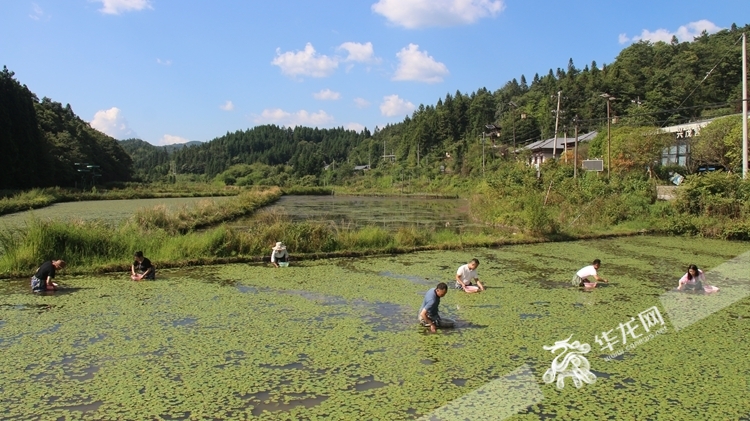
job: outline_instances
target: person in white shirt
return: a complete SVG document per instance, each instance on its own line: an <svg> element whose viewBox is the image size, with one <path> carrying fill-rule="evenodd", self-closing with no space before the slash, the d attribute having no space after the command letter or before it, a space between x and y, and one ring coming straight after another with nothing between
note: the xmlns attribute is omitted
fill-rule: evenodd
<svg viewBox="0 0 750 421"><path fill-rule="evenodd" d="M477 272L477 268L479 265L478 259L474 258L468 263L459 267L456 274L456 282L455 289L461 289L468 293L472 293L486 290L484 286L479 280ZM477 285L473 285L475 281Z"/></svg>
<svg viewBox="0 0 750 421"><path fill-rule="evenodd" d="M286 246L281 242L277 242L272 249L271 258L271 262L277 269L279 266L278 262L288 262L289 255L287 251Z"/></svg>
<svg viewBox="0 0 750 421"><path fill-rule="evenodd" d="M598 270L601 264L600 259L595 259L592 264L581 269L573 276L572 281L573 286L581 286L589 288L597 286L597 282L591 282L588 278L593 277L596 281L608 283L608 280L600 277L598 274Z"/></svg>

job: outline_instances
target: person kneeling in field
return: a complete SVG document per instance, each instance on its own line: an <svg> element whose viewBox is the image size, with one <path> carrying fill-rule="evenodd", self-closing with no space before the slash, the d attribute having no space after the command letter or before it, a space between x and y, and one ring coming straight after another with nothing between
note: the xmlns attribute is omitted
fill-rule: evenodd
<svg viewBox="0 0 750 421"><path fill-rule="evenodd" d="M678 291L692 291L710 293L716 292L720 288L706 284L705 273L695 265L689 265L687 273L679 280L679 284L677 288Z"/></svg>
<svg viewBox="0 0 750 421"><path fill-rule="evenodd" d="M430 331L434 333L438 327L452 327L454 323L450 320L443 321L438 314L438 309L441 297L445 296L448 288L446 283L440 282L435 288L431 288L425 295L423 302L418 314L419 322L424 326L430 328Z"/></svg>
<svg viewBox="0 0 750 421"><path fill-rule="evenodd" d="M286 246L281 242L277 242L272 249L271 258L271 262L276 268L280 267L280 262L284 266L288 265L289 255L287 251Z"/></svg>
<svg viewBox="0 0 750 421"><path fill-rule="evenodd" d="M581 269L573 276L572 281L573 286L580 286L588 288L596 287L597 282L593 282L589 281L588 277L593 277L596 281L608 283L608 280L600 277L597 272L602 262L598 259L595 259L592 264Z"/></svg>
<svg viewBox="0 0 750 421"><path fill-rule="evenodd" d="M479 281L477 272L476 270L479 265L478 259L474 258L468 263L459 267L456 274L456 282L455 289L461 289L468 293L473 293L485 290L484 285ZM476 281L476 286L472 283Z"/></svg>
<svg viewBox="0 0 750 421"><path fill-rule="evenodd" d="M56 271L66 267L66 262L63 260L51 260L43 263L37 270L35 274L31 279L32 292L53 291L57 290L57 284L51 281L55 278Z"/></svg>
<svg viewBox="0 0 750 421"><path fill-rule="evenodd" d="M139 281L144 279L151 280L155 280L155 268L149 259L145 258L142 251L137 251L134 255L135 260L131 267L131 279L134 281Z"/></svg>

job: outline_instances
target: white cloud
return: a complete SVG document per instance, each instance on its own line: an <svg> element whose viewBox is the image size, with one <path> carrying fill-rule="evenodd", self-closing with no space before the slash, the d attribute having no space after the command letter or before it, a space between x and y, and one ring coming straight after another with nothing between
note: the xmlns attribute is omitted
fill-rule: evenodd
<svg viewBox="0 0 750 421"><path fill-rule="evenodd" d="M172 64L172 60L162 60L159 58L157 58L156 62L161 65L168 66L169 66Z"/></svg>
<svg viewBox="0 0 750 421"><path fill-rule="evenodd" d="M320 100L336 100L340 99L341 96L339 92L336 92L329 89L325 89L313 94L314 98Z"/></svg>
<svg viewBox="0 0 750 421"><path fill-rule="evenodd" d="M32 3L33 13L29 15L30 18L38 21L42 19L49 20L50 18L49 16L45 14L44 10L38 5L36 3Z"/></svg>
<svg viewBox="0 0 750 421"><path fill-rule="evenodd" d="M300 76L323 77L330 76L338 66L338 62L336 58L332 58L325 55L321 55L317 54L311 43L307 43L303 51L281 53L279 48L276 51L276 56L271 63L274 65L279 66L283 73L289 76Z"/></svg>
<svg viewBox="0 0 750 421"><path fill-rule="evenodd" d="M619 43L624 44L628 42L648 41L653 43L661 41L667 43L671 42L673 35L681 42L691 42L705 30L709 34L715 33L723 29L710 21L704 19L681 26L674 32L661 28L653 32L646 29L644 29L640 35L629 37L624 33L619 35Z"/></svg>
<svg viewBox="0 0 750 421"><path fill-rule="evenodd" d="M162 136L162 138L158 141L157 142L157 146L161 146L175 144L180 144L189 142L189 140L185 138L178 136L166 134Z"/></svg>
<svg viewBox="0 0 750 421"><path fill-rule="evenodd" d="M443 82L443 77L449 74L447 67L442 63L438 62L425 51L420 51L418 45L413 44L409 44L409 46L402 49L396 56L399 60L399 64L393 77L393 80L400 81L416 81L430 83Z"/></svg>
<svg viewBox="0 0 750 421"><path fill-rule="evenodd" d="M109 108L111 109L97 111L93 119L90 123L91 127L104 133L116 139L124 139L138 136L129 126L127 120L122 116L120 108L115 107Z"/></svg>
<svg viewBox="0 0 750 421"><path fill-rule="evenodd" d="M372 11L386 17L391 23L411 29L424 27L437 26L445 27L458 25L471 24L482 18L497 16L505 7L504 2L500 0L380 0L371 6Z"/></svg>
<svg viewBox="0 0 750 421"><path fill-rule="evenodd" d="M362 98L358 98L360 97L354 99L355 106L360 109L369 107L370 103L370 102Z"/></svg>
<svg viewBox="0 0 750 421"><path fill-rule="evenodd" d="M352 130L358 133L362 132L366 127L360 123L356 123L352 122L345 125L345 129L350 130Z"/></svg>
<svg viewBox="0 0 750 421"><path fill-rule="evenodd" d="M230 111L234 110L234 105L232 101L228 100L223 104L219 108L225 111Z"/></svg>
<svg viewBox="0 0 750 421"><path fill-rule="evenodd" d="M407 114L413 111L415 108L414 104L401 98L397 95L391 95L383 98L383 101L380 106L381 113L382 115L390 117Z"/></svg>
<svg viewBox="0 0 750 421"><path fill-rule="evenodd" d="M379 62L379 58L375 57L372 43L368 42L364 44L352 42L345 42L338 47L337 50L345 50L348 54L344 61L349 62L360 62L364 63Z"/></svg>
<svg viewBox="0 0 750 421"><path fill-rule="evenodd" d="M287 112L281 109L267 109L262 112L260 116L255 116L254 121L258 124L275 124L288 127L303 126L313 127L324 126L333 122L334 118L322 110L312 113L305 110L301 110L294 113Z"/></svg>
<svg viewBox="0 0 750 421"><path fill-rule="evenodd" d="M112 14L116 15L123 12L136 11L147 9L153 9L150 3L150 0L93 0L102 3L103 7L99 11L105 14Z"/></svg>

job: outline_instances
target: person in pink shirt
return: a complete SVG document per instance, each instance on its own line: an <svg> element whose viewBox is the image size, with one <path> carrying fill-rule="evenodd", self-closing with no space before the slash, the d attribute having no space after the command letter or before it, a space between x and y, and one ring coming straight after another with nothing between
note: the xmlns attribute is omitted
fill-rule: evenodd
<svg viewBox="0 0 750 421"><path fill-rule="evenodd" d="M677 290L682 291L700 291L708 293L716 292L720 289L717 287L705 284L706 280L703 272L694 264L689 265L687 273L680 278Z"/></svg>

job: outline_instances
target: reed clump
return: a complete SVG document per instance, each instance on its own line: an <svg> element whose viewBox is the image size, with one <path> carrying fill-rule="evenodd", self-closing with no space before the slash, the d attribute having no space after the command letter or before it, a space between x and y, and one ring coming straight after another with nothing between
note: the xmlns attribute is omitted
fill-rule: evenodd
<svg viewBox="0 0 750 421"><path fill-rule="evenodd" d="M238 218L249 214L264 206L268 205L278 200L282 194L281 189L275 187L262 191L246 191L229 200L218 203L212 200L202 200L195 205L181 207L174 211L170 211L165 205L141 209L136 212L129 222L143 229L161 229L173 234L184 234L193 230L213 225Z"/></svg>

